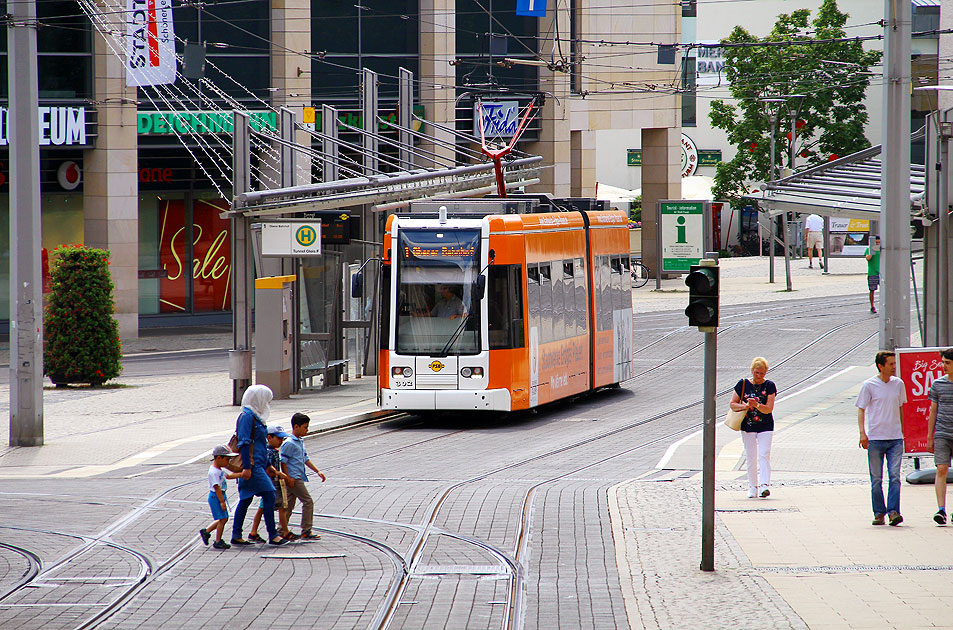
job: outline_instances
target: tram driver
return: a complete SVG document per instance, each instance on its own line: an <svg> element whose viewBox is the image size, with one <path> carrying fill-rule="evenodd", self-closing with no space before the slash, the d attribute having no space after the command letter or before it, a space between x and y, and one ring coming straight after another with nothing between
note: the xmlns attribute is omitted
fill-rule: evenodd
<svg viewBox="0 0 953 630"><path fill-rule="evenodd" d="M453 319L460 318L466 314L466 309L461 299L456 294L450 286L444 284L438 285L437 289L439 296L435 304L429 313L431 317L437 317Z"/></svg>

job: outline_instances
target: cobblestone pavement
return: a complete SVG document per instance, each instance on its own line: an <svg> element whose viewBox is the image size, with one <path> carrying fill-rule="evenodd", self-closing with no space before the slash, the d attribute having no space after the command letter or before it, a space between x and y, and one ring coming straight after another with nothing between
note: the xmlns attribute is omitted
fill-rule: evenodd
<svg viewBox="0 0 953 630"><path fill-rule="evenodd" d="M675 628L694 621L706 627L769 628L810 626L802 605L785 594L783 567L808 565L765 560L756 553L764 540L736 528L752 520L743 513L720 513L717 573L709 576L698 571L699 482L696 443L701 383L700 335L683 327L681 313L649 313L637 319L637 378L623 387L535 413L496 418L457 416L426 420L410 417L313 436L307 440L311 457L330 477L325 485L311 480L321 541L218 551L200 545L196 532L209 521L204 482L208 448L227 434L237 411L216 397L222 372L184 386L172 376L145 376L133 387L61 398L50 404L51 440L43 449L0 449L0 625L4 628L369 628L388 623L390 628ZM820 300L726 308L718 376L721 390L730 386L746 368L754 347L774 365L771 374L785 393L867 360L877 320L864 316L864 297L830 297ZM823 449L805 458L807 417L778 432L776 451L779 505L787 484L805 483L831 464ZM299 398L276 404L271 422L282 422L294 409L314 407L335 416L360 408L361 396L350 384L321 399ZM737 448L727 441L722 448L719 502L729 507L740 492ZM835 458L850 491L866 494L849 458ZM797 485L806 495L834 485ZM31 589L16 588L38 570ZM800 502L782 505L807 511Z"/></svg>

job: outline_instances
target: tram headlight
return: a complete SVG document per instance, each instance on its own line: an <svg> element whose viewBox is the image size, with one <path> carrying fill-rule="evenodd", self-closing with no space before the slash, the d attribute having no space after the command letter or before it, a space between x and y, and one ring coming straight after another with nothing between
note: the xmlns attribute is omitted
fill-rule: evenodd
<svg viewBox="0 0 953 630"><path fill-rule="evenodd" d="M463 367L460 372L461 376L465 378L483 378L483 367Z"/></svg>
<svg viewBox="0 0 953 630"><path fill-rule="evenodd" d="M413 370L409 367L392 367L392 377L403 377L410 378L413 374Z"/></svg>
<svg viewBox="0 0 953 630"><path fill-rule="evenodd" d="M402 371L403 376L407 378L411 377L413 374L413 370L409 367L404 367Z"/></svg>
<svg viewBox="0 0 953 630"><path fill-rule="evenodd" d="M467 367L465 367L461 369L461 376L465 378L469 378L470 377L472 372L471 368Z"/></svg>

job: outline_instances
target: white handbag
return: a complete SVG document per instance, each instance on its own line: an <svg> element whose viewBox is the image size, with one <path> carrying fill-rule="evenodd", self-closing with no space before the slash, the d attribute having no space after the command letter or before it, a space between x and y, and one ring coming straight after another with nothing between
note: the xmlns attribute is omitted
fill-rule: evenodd
<svg viewBox="0 0 953 630"><path fill-rule="evenodd" d="M741 425L748 412L747 408L740 411L734 411L730 406L724 421L725 426L735 431L740 431ZM744 380L742 399L743 397L747 380Z"/></svg>

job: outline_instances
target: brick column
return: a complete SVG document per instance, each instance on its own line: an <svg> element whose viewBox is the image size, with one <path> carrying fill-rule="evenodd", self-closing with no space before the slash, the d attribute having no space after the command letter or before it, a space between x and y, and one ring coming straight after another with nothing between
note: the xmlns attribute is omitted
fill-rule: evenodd
<svg viewBox="0 0 953 630"><path fill-rule="evenodd" d="M643 262L653 271L658 268L659 260L656 241L658 228L655 216L657 202L662 199L677 199L681 197L680 161L681 163L680 128L670 127L666 128L647 128L642 130L642 248Z"/></svg>
<svg viewBox="0 0 953 630"><path fill-rule="evenodd" d="M419 9L420 16L427 16L427 20L419 20L419 71L415 79L420 81L419 101L425 108L425 119L453 127L455 119L455 105L456 91L453 87L456 83L455 68L448 63L455 58L455 0L420 0ZM430 142L423 142L418 146L424 151L430 151L451 160L455 157L454 151ZM430 126L425 130L427 134L448 142L454 142L453 135ZM433 164L424 158L418 158L424 161L418 166L429 167Z"/></svg>
<svg viewBox="0 0 953 630"><path fill-rule="evenodd" d="M95 148L84 152L84 240L86 245L110 250L116 314L121 338L125 340L138 337L138 210L136 90L125 86L123 61L115 56L100 35L94 35L95 93L98 102L98 134ZM116 27L124 30L124 24Z"/></svg>
<svg viewBox="0 0 953 630"><path fill-rule="evenodd" d="M312 64L310 58L291 52L311 50L311 0L273 0L271 13L273 45L271 63L272 77L271 86L275 88L271 101L274 108L289 107L295 112L297 122L302 123L302 107L311 105ZM310 183L311 161L307 155L301 152L295 152L295 161L298 166L295 170L295 186ZM311 148L312 137L304 131L295 133L295 142ZM269 175L280 182L280 177L277 172ZM267 182L271 188L278 186ZM281 151L276 144L275 149Z"/></svg>

